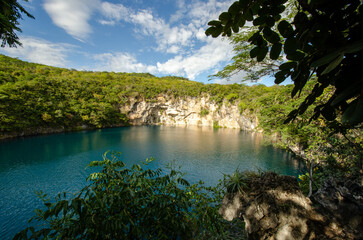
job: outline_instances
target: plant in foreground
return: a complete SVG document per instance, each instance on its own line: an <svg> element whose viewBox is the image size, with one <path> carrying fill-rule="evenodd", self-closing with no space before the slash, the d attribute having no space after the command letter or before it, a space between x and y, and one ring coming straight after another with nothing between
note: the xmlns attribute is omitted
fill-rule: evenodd
<svg viewBox="0 0 363 240"><path fill-rule="evenodd" d="M36 239L40 238L51 239L203 239L209 236L223 236L228 235L228 224L219 216L218 210L223 194L220 187L205 187L203 182L191 185L183 178L184 174L172 166L168 166L168 174L159 169L153 170L145 168L152 160L133 165L131 168L126 168L124 162L118 160L118 155L112 152L110 160L105 152L102 161L90 162L89 167L102 167L99 172L93 173L87 179L90 183L75 195L69 196L65 193L58 195L53 202L44 194L39 192L39 197L43 200L45 208L36 210L36 216L29 221L38 220L42 225L26 228L17 234L13 239Z"/></svg>

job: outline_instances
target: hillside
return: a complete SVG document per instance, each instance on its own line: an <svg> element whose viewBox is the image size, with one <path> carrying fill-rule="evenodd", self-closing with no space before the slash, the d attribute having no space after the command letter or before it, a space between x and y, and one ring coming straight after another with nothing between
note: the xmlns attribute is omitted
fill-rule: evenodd
<svg viewBox="0 0 363 240"><path fill-rule="evenodd" d="M157 102L160 96L175 99L197 98L206 97L209 102L213 102L218 107L224 104L237 106L241 114L259 118L259 128L267 130L280 126L285 115L300 104L301 99L291 100L289 94L292 86L279 86L267 87L263 85L248 86L241 84L224 85L212 84L204 84L177 77L163 77L159 78L147 73L123 73L79 71L53 67L21 61L0 54L0 134L17 133L30 134L41 128L49 128L69 130L85 126L92 128L100 128L114 126L123 126L129 123L128 116L119 110L129 102L131 98L147 102ZM202 109L199 113L202 117L209 114L209 109Z"/></svg>

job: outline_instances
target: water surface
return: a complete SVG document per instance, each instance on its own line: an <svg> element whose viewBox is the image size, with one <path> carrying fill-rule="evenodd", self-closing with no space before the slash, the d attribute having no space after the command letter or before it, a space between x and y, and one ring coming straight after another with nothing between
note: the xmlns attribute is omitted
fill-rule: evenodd
<svg viewBox="0 0 363 240"><path fill-rule="evenodd" d="M224 174L230 174L237 168L244 170L253 169L272 170L276 172L295 176L300 173L300 163L292 158L289 153L264 145L262 135L231 129L219 129L188 127L142 126L144 127L132 127L108 129L23 138L0 142L0 239L11 239L15 233L28 226L27 221L33 214L33 209L42 207L41 202L35 195L35 191L42 190L50 196L63 192L76 192L86 184L85 179L94 170L85 168L90 161L102 159L103 153L109 150L122 151L121 159L129 165L153 157L157 159L149 166L154 169L160 167L165 169L165 165L173 161L182 166L181 170L188 174L184 177L192 183L202 180L209 185L215 185Z"/></svg>

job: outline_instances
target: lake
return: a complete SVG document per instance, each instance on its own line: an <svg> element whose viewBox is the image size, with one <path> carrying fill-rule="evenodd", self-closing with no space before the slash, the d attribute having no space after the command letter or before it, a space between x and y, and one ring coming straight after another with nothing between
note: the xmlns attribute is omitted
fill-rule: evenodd
<svg viewBox="0 0 363 240"><path fill-rule="evenodd" d="M88 163L95 160L102 160L102 156L106 151L111 150L122 152L121 159L129 166L134 163L138 163L150 157L157 158L149 167L165 169L166 164L174 161L181 166L181 170L188 174L184 177L192 183L202 180L208 185L216 185L224 174L231 174L235 169L246 170L270 170L284 174L298 176L303 165L288 152L264 145L262 134L241 131L234 129L218 129L195 127L143 126L139 127L128 127L69 133L15 139L0 142L0 239L10 239L19 231L26 227L28 219L33 216L33 210L42 206L41 201L35 196L35 191L41 190L52 197L64 191L74 193L81 189L86 183L85 179L94 169L86 168Z"/></svg>

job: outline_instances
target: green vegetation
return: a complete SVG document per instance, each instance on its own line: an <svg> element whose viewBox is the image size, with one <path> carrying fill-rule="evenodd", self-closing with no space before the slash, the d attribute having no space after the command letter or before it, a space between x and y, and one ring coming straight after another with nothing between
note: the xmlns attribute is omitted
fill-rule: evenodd
<svg viewBox="0 0 363 240"><path fill-rule="evenodd" d="M262 119L261 113L266 114L273 105L285 103L288 98L288 89L292 86L275 86L270 88L260 85L250 87L239 84L228 85L204 84L187 80L185 78L171 77L158 78L150 74L140 73L125 73L91 72L71 70L24 62L19 60L0 55L0 134L15 132L34 131L40 128L76 129L80 126L85 126L96 128L127 125L128 121L127 117L119 112L120 107L126 104L130 98L138 98L147 101L156 101L159 95L164 94L174 97L196 97L208 94L211 101L221 104L225 101L237 102L252 114L256 114ZM199 113L203 116L210 112L206 108ZM297 100L290 103L295 106L301 103ZM267 116L263 121L270 121ZM273 116L274 112L268 115Z"/></svg>
<svg viewBox="0 0 363 240"><path fill-rule="evenodd" d="M160 169L152 170L146 168L150 161L140 164L135 164L130 168L126 168L124 163L118 160L117 155L111 154L110 160L105 153L103 161L90 162L90 167L102 167L101 171L91 174L88 179L91 183L74 196L68 197L64 194L59 194L55 201L50 201L43 192L39 194L43 201L45 209L37 209L35 219L43 224L38 228L30 227L17 234L14 239L37 239L42 238L49 239L227 239L230 234L231 224L225 221L219 216L218 209L222 201L223 193L221 185L213 188L204 186L202 182L191 185L183 178L183 174L171 165L167 174Z"/></svg>
<svg viewBox="0 0 363 240"><path fill-rule="evenodd" d="M345 173L350 174L356 167L361 168L363 142L361 128L349 129L344 128L337 122L328 122L322 116L314 120L308 120L313 113L315 106L323 103L333 95L334 87L326 88L323 92L305 112L289 124L284 124L287 115L294 109L299 107L317 83L316 78L308 82L298 98L291 99L290 94L294 87L293 85L267 87L263 85L255 85L250 87L242 84L221 85L215 84L204 84L176 77L168 77L158 78L150 74L94 72L84 72L59 68L24 62L19 60L0 55L0 134L4 135L8 133L33 132L40 128L71 129L77 129L84 125L95 128L128 125L128 118L119 112L120 107L126 104L130 98L137 98L147 101L156 101L158 96L165 94L171 97L195 97L209 95L211 100L219 104L234 102L245 116L257 117L259 121L259 128L263 130L266 137L270 136L276 146L286 148L293 146L299 146L309 155L314 146L318 146L320 157L316 156L313 165L318 169L329 163L336 162L335 166L343 170L350 169ZM210 113L208 109L202 109L199 115L203 116ZM214 122L214 127L219 128L218 122Z"/></svg>
<svg viewBox="0 0 363 240"><path fill-rule="evenodd" d="M221 13L218 20L209 21L210 26L205 33L213 37L224 36L232 36L232 32L236 33L243 29L242 33L232 38L237 56L233 59L234 63L218 74L218 76L228 76L239 70L247 70L252 79L275 72L275 83L279 84L289 77L294 81L294 87L291 91L291 97L295 96L305 88L308 82L313 81L315 75L318 80L305 99L297 108L290 112L286 122L289 122L305 112L323 93L326 88L334 87L334 93L315 107L312 118L316 120L321 115L329 121L335 120L338 115L343 114L339 121L350 127L354 127L358 124L363 122L363 112L362 85L363 71L361 65L363 54L363 20L363 4L360 0L346 1L338 1L322 0L318 1L304 0L289 1L285 0L242 0L234 2L226 12ZM252 23L253 27L245 27L246 22ZM257 67L252 66L254 62L262 63ZM288 61L284 61L281 56L285 56ZM244 41L248 39L249 45Z"/></svg>
<svg viewBox="0 0 363 240"><path fill-rule="evenodd" d="M209 110L205 108L202 108L200 114L201 117L207 116L209 114Z"/></svg>
<svg viewBox="0 0 363 240"><path fill-rule="evenodd" d="M352 129L342 128L338 121L328 122L322 117L310 120L315 106L325 102L334 92L334 88L327 88L304 113L288 124L283 124L289 112L299 107L318 81L316 78L308 82L298 98L291 99L290 94L294 87L293 85L267 87L263 85L248 86L241 84L224 85L199 83L176 77L168 77L158 78L150 74L126 73L90 72L71 70L30 63L0 55L0 134L30 132L40 128L76 129L84 125L96 128L127 125L128 121L127 117L120 113L120 108L132 98L148 101L156 101L158 96L164 95L183 98L189 97L210 96L210 100L218 104L236 104L245 116L259 118L259 128L263 130L266 137L270 136L275 145L284 148L300 146L306 154L308 167L313 170L302 178L301 187L311 186L313 192L327 176L348 177L355 175L361 167L362 162L363 136L361 128L357 127ZM73 216L77 216L76 204L87 204L86 199L79 196L70 201L60 198L49 205L46 201L47 211L39 211L38 219L48 221L51 215L64 211L54 223L51 230L36 234L71 234L67 227ZM205 226L211 224L211 219L198 226L195 219L186 222L184 226L179 226L179 220L169 218L168 221L175 221L177 225L173 226L181 230L177 234L186 234L192 227L194 235L217 231ZM238 175L231 177L227 187L237 189L240 182L249 181ZM188 197L177 204L202 197L195 191L192 199L183 192L189 186L172 191ZM91 191L83 190L82 194L90 194L101 186L96 177L90 187ZM131 234L149 234L156 239L156 232L150 233L140 225L138 231ZM142 173L134 167L135 176L146 177L145 183L152 180L148 174ZM109 174L104 182L123 181L126 177L112 180ZM122 165L109 165L110 174L114 170ZM122 225L109 226L111 231L126 226ZM201 109L200 116L209 114L209 109ZM176 216L191 218L189 211ZM216 201L206 196L201 202ZM89 200L93 199L95 204L97 195L89 195ZM175 186L175 182L170 182L163 186ZM94 228L89 234L100 234ZM171 234L166 232L160 227L160 233ZM181 175L172 174L175 180ZM175 210L171 205L169 215ZM100 219L107 209L102 209ZM218 122L214 122L214 127L218 128ZM195 217L202 212L194 212ZM108 196L100 191L99 195ZM217 211L211 207L209 211ZM154 196L156 200L160 196ZM98 205L92 205L95 209ZM91 229L92 225L86 226Z"/></svg>

